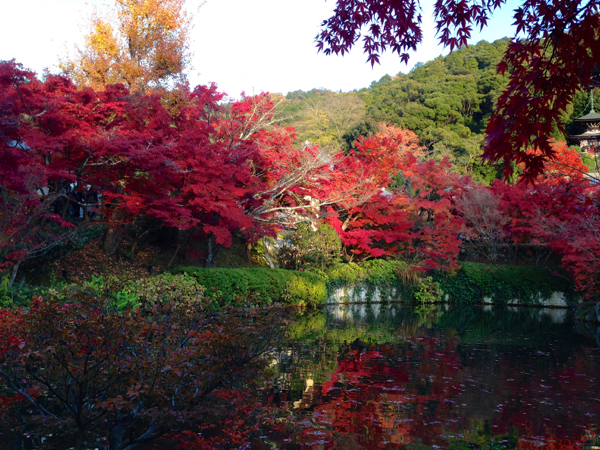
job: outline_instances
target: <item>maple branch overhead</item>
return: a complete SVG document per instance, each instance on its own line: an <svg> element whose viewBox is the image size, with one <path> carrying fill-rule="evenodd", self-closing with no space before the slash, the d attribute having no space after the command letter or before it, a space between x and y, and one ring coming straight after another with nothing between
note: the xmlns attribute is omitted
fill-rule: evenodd
<svg viewBox="0 0 600 450"><path fill-rule="evenodd" d="M551 128L555 124L559 131L564 130L564 112L577 92L588 87L591 81L591 72L600 59L600 38L597 29L600 18L600 0L553 2L549 0L525 0L514 12L516 33L498 68L499 72L508 74L509 80L508 86L498 100L498 106L491 116L486 130L487 144L482 159L494 162L503 162L506 177L512 173L511 162L524 163L523 179L531 181L544 170L544 164L553 157L550 140ZM371 65L379 62L380 52L388 50L399 55L402 62L408 62L408 51L415 51L422 38L421 29L420 2L413 0L337 0L334 14L322 23L322 28L316 39L317 50L329 54L344 54L357 44L361 35L363 48ZM466 46L471 36L472 25L482 28L487 25L489 16L505 4L504 0L481 2L474 0L437 0L434 7L438 37L441 43L453 50ZM540 147L541 154L534 156L524 154L529 145ZM553 50L547 54L551 45Z"/></svg>

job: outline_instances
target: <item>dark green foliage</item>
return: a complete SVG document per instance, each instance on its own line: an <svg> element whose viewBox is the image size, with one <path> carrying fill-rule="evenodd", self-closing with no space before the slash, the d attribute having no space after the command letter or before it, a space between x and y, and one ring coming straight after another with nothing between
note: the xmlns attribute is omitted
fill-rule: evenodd
<svg viewBox="0 0 600 450"><path fill-rule="evenodd" d="M66 288L70 285L65 282L56 280L56 278L52 278L49 286L38 286L27 284L14 284L10 287L8 287L8 276L5 275L3 278L0 278L0 307L7 307L9 308L29 305L34 297L46 297L50 295L54 295L58 292Z"/></svg>
<svg viewBox="0 0 600 450"><path fill-rule="evenodd" d="M547 269L530 266L493 265L468 262L461 262L459 271L451 274L445 273L438 273L434 274L434 280L438 282L443 292L448 296L447 300L451 303L460 304L473 304L482 303L484 297L491 297L495 303L506 303L517 298L520 304L537 305L538 294L547 299L556 291L564 292L569 302L574 302L573 283L565 276L554 273Z"/></svg>
<svg viewBox="0 0 600 450"><path fill-rule="evenodd" d="M157 276L144 279L134 280L127 282L115 295L119 307L119 302L127 304L130 303L134 306L141 305L151 305L157 303L166 303L170 304L189 303L195 300L204 298L205 294L205 288L197 282L195 278L184 274L174 275L170 273L164 273Z"/></svg>
<svg viewBox="0 0 600 450"><path fill-rule="evenodd" d="M184 273L193 277L206 288L206 295L214 300L214 305L218 307L234 303L237 298L256 297L260 303L267 304L275 302L283 302L298 305L318 305L325 301L327 294L325 280L317 274L300 271L293 271L281 269L253 268L226 269L221 268L180 267L173 270L173 274Z"/></svg>
<svg viewBox="0 0 600 450"><path fill-rule="evenodd" d="M386 122L415 132L434 158L448 156L459 172L471 172L475 178L487 182L497 177L497 167L482 168L480 157L484 143L484 132L487 121L496 106L497 99L506 85L506 78L497 73L496 67L508 45L508 38L490 43L483 41L423 64L417 64L410 73L391 77L387 75L357 93L366 106L366 117L344 129L342 138L344 147L350 150L358 136L368 136L377 132L376 126L377 122ZM306 119L296 116L305 106L317 99L334 98L335 94L331 91L314 89L310 91L295 91L288 94L282 111L283 125L300 125L289 118L294 117L301 122ZM310 138L299 132L300 141Z"/></svg>
<svg viewBox="0 0 600 450"><path fill-rule="evenodd" d="M296 91L288 94L285 100L281 105L278 112L278 120L280 125L294 127L297 138L296 145L303 145L307 141L313 144L319 144L322 148L331 146L338 148L345 145L345 133L365 119L365 104L358 96L356 92L338 93L322 89L318 90L314 89L308 92Z"/></svg>
<svg viewBox="0 0 600 450"><path fill-rule="evenodd" d="M368 118L368 119L359 123L344 133L343 138L345 142L345 146L346 150L350 150L355 148L355 144L359 137L367 137L375 135L378 131L377 123L373 118Z"/></svg>
<svg viewBox="0 0 600 450"><path fill-rule="evenodd" d="M313 90L307 91L298 90L290 92L285 96L289 100L298 100L302 101L308 98L313 98L319 96L323 96L332 95L335 93L332 91L327 89L321 88L320 89L314 88Z"/></svg>
<svg viewBox="0 0 600 450"><path fill-rule="evenodd" d="M405 262L375 259L360 263L337 264L324 270L301 271L261 268L247 268L235 269L184 267L174 269L173 273L184 273L194 277L206 290L206 295L212 299L215 308L235 303L240 298L255 297L261 303L283 302L298 305L318 305L324 303L329 293L341 286L363 286L369 299L369 293L377 288L383 297L393 289L397 298L412 299L423 283L414 285L402 281L401 272L407 267ZM549 298L555 291L564 292L569 303L576 301L572 283L567 277L539 267L498 265L461 262L459 271L450 274L437 272L427 279L432 285L439 286L446 300L454 304L481 304L485 297L491 297L495 303L505 304L516 299L523 305L539 305L538 298Z"/></svg>
<svg viewBox="0 0 600 450"><path fill-rule="evenodd" d="M283 302L296 305L319 305L325 302L329 292L339 286L363 284L367 289L377 287L384 293L389 288L409 292L398 277L398 273L405 267L406 263L398 261L371 260L361 263L337 264L324 270L296 271L281 269L257 268L245 268L233 269L217 268L181 267L174 269L173 273L184 273L195 278L206 290L206 295L213 300L213 306L220 307L233 303L239 298L254 297L261 303ZM410 299L410 293L405 297Z"/></svg>
<svg viewBox="0 0 600 450"><path fill-rule="evenodd" d="M596 173L600 172L600 162L597 154L583 153L582 151L581 156L583 164L587 167L590 172Z"/></svg>
<svg viewBox="0 0 600 450"><path fill-rule="evenodd" d="M45 288L26 284L21 285L14 285L7 289L4 295L0 295L0 306L4 307L21 306L27 306L31 301L33 296L38 296L43 295Z"/></svg>
<svg viewBox="0 0 600 450"><path fill-rule="evenodd" d="M106 225L94 225L77 231L71 241L72 245L77 249L81 249L85 247L89 243L103 234L106 228Z"/></svg>
<svg viewBox="0 0 600 450"><path fill-rule="evenodd" d="M0 280L0 307L2 307L9 306L11 302L8 296L9 277L6 273Z"/></svg>
<svg viewBox="0 0 600 450"><path fill-rule="evenodd" d="M507 38L490 43L482 41L476 45L467 47L423 64L417 64L409 74L400 73L393 78L387 75L357 93L366 106L366 117L345 129L342 138L344 147L349 151L359 136L368 136L377 132L376 123L386 122L415 132L434 158L448 156L459 172L471 172L475 178L485 182L495 179L498 172L497 167L482 167L480 157L484 143L483 133L488 119L496 106L496 101L506 85L506 78L497 73L496 67L508 45ZM287 118L282 125L299 124L289 119L293 117L302 122L300 116L296 117L305 106L317 99L332 98L336 95L332 91L314 89L310 91L295 91L288 94L281 115ZM309 138L299 132L300 141Z"/></svg>
<svg viewBox="0 0 600 450"><path fill-rule="evenodd" d="M509 41L504 39L491 43L484 41L415 67L409 74L401 74L387 81L383 79L360 91L359 95L367 105L367 118L376 122L388 122L415 132L434 157L448 156L460 171L474 171L475 176L487 181L496 170L478 170L480 163L479 158L483 145L483 133L487 121L506 82L504 77L496 73L496 64L500 61Z"/></svg>
<svg viewBox="0 0 600 450"><path fill-rule="evenodd" d="M577 123L573 120L584 115L590 112L591 105L590 98L590 94L588 90L585 90L575 93L571 107L563 114L566 124L566 135L575 135L584 133L587 128L585 124ZM596 101L596 109L600 95L600 88L596 87L594 90L594 97Z"/></svg>

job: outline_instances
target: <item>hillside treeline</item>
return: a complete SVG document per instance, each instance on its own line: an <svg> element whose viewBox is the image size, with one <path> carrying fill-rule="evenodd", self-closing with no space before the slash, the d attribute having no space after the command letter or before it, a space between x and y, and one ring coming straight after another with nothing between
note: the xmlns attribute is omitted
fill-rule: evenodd
<svg viewBox="0 0 600 450"><path fill-rule="evenodd" d="M408 74L386 75L366 88L348 93L337 93L323 89L289 92L281 106L280 120L283 125L290 125L295 127L299 142L309 141L321 145L336 145L348 149L354 147L357 137L374 135L378 130L378 123L385 122L415 132L431 157L437 160L448 157L458 172L472 174L475 178L488 183L500 176L499 166L483 165L479 157L484 147L486 122L494 110L498 98L506 85L506 77L497 73L496 67L508 45L508 38L490 43L483 41L425 63L418 63ZM581 93L576 98L569 115L567 132L578 132L573 126L573 119L583 113L587 106L587 94ZM556 133L556 139L565 139L562 135Z"/></svg>

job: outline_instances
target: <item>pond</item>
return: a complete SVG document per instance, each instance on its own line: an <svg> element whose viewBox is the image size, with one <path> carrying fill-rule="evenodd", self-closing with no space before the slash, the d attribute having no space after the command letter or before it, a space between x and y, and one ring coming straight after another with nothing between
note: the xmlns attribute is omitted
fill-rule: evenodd
<svg viewBox="0 0 600 450"><path fill-rule="evenodd" d="M301 431L293 438L281 438L276 446L289 449L354 448L400 448L415 449L438 448L487 448L560 449L597 448L600 419L600 349L597 329L576 323L569 310L496 307L455 307L443 306L416 312L412 308L395 304L328 305L321 313L301 318L290 330L290 341L276 352L274 359L276 400L288 405Z"/></svg>

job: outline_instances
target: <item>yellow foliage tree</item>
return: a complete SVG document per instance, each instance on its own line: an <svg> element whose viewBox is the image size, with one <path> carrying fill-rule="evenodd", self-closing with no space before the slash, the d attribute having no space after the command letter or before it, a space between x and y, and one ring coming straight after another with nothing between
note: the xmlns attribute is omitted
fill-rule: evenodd
<svg viewBox="0 0 600 450"><path fill-rule="evenodd" d="M318 144L322 146L330 146L339 147L343 145L343 136L346 131L364 119L366 111L365 105L355 92L337 94L316 92L316 96L304 100L298 115L290 124L296 128L299 142L308 140L313 144Z"/></svg>
<svg viewBox="0 0 600 450"><path fill-rule="evenodd" d="M105 14L95 13L91 18L83 47L76 47L75 58L61 62L60 68L80 85L102 88L109 84L122 83L131 90L142 90L165 87L184 78L183 71L190 63L189 38L192 16L184 7L185 0L116 0L114 8Z"/></svg>

